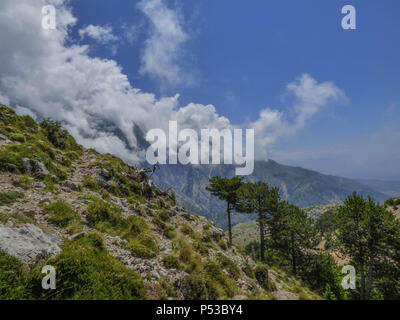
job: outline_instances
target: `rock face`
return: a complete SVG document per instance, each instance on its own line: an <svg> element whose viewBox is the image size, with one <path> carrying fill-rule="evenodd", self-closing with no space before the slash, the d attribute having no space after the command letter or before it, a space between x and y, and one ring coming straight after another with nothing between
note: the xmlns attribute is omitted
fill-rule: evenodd
<svg viewBox="0 0 400 320"><path fill-rule="evenodd" d="M61 241L58 237L44 233L41 229L31 224L24 225L14 228L8 227L0 223L0 250L1 250L22 261L27 263L41 257L51 257L56 255L62 251L58 245Z"/></svg>

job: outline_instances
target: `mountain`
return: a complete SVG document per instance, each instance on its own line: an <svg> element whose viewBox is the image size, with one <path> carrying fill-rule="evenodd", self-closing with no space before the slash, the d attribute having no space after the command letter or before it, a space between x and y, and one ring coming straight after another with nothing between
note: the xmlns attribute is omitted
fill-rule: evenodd
<svg viewBox="0 0 400 320"><path fill-rule="evenodd" d="M391 197L397 197L400 193L400 181L393 181L375 180L371 180L361 179L356 181L360 182L362 184L366 185L382 193Z"/></svg>
<svg viewBox="0 0 400 320"><path fill-rule="evenodd" d="M272 186L279 187L282 198L300 207L323 204L340 203L355 190L363 195L370 195L376 200L382 202L387 199L388 195L358 181L336 176L322 174L318 172L298 167L289 166L280 164L272 160L267 161L256 161L253 174L245 178L246 181L266 181ZM191 210L208 218L222 228L226 229L227 225L225 211L225 203L210 195L205 189L209 182L209 178L216 175L230 177L234 175L234 165L189 165L185 166L179 165L162 165L152 178L160 188L174 191L179 202L183 204ZM255 215L247 215L235 213L233 217L233 225L253 219Z"/></svg>
<svg viewBox="0 0 400 320"><path fill-rule="evenodd" d="M117 157L82 148L58 123L47 120L38 124L30 116L17 116L13 109L0 105L0 300L12 300L31 299L35 300L62 299L84 300L101 299L109 300L124 299L320 299L318 295L278 268L269 268L240 253L237 248L228 246L225 233L203 217L191 214L183 207L177 204L173 194L159 189L150 183L142 168L128 165ZM56 289L49 291L42 289L42 266L53 268L56 273Z"/></svg>

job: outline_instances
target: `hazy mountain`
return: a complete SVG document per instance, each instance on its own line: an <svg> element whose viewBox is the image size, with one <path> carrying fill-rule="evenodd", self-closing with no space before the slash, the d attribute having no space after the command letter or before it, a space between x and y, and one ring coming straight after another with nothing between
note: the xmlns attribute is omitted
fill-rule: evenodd
<svg viewBox="0 0 400 320"><path fill-rule="evenodd" d="M322 174L318 172L302 168L283 165L272 160L267 161L257 161L252 175L246 177L246 181L265 181L272 185L280 188L282 198L301 207L305 207L319 204L340 203L350 194L354 191L371 196L378 201L383 201L391 196L390 195L377 191L372 187L357 181L346 178ZM216 175L230 177L234 175L234 166L230 165L189 165L185 166L179 165L163 165L152 178L161 188L174 190L178 200L192 211L204 216L213 221L222 228L226 228L226 216L220 213L225 213L225 204L212 196L205 189L209 182L210 177ZM234 214L233 219L234 224L251 220L252 216L241 214Z"/></svg>
<svg viewBox="0 0 400 320"><path fill-rule="evenodd" d="M358 180L359 182L372 188L386 195L393 197L397 197L400 193L400 181L393 181L373 180Z"/></svg>

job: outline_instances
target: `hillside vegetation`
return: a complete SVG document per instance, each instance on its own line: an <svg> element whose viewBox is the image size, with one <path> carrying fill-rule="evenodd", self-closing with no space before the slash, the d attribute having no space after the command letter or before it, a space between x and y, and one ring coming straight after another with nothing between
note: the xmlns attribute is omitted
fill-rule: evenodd
<svg viewBox="0 0 400 320"><path fill-rule="evenodd" d="M109 154L101 154L93 150L84 149L56 122L45 120L39 124L28 116L18 116L10 107L0 106L0 299L317 299L321 296L306 287L303 282L277 268L272 268L242 253L234 246L229 246L224 232L203 217L191 214L184 208L177 204L173 193L163 191L153 186L143 169L129 165ZM56 268L57 286L55 290L44 291L40 285L44 275L40 272L45 264Z"/></svg>

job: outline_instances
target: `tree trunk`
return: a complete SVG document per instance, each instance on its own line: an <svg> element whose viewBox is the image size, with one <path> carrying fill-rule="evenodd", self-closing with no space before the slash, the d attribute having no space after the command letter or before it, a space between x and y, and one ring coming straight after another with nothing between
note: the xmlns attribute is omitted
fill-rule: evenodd
<svg viewBox="0 0 400 320"><path fill-rule="evenodd" d="M264 262L265 258L265 247L264 230L264 223L261 217L259 222L260 232L260 245L261 261Z"/></svg>
<svg viewBox="0 0 400 320"><path fill-rule="evenodd" d="M365 295L365 299L368 300L370 299L370 295L372 286L372 266L373 265L369 264L367 273L366 278L366 284Z"/></svg>
<svg viewBox="0 0 400 320"><path fill-rule="evenodd" d="M291 247L292 259L292 270L294 275L296 275L297 271L296 256L295 250L294 247L294 237L292 233L291 235L291 245L292 249Z"/></svg>
<svg viewBox="0 0 400 320"><path fill-rule="evenodd" d="M365 275L364 266L363 262L360 266L361 283L360 296L360 300L365 300Z"/></svg>
<svg viewBox="0 0 400 320"><path fill-rule="evenodd" d="M229 244L232 245L232 238L231 221L231 211L229 202L227 206L228 221L228 225L229 239Z"/></svg>

